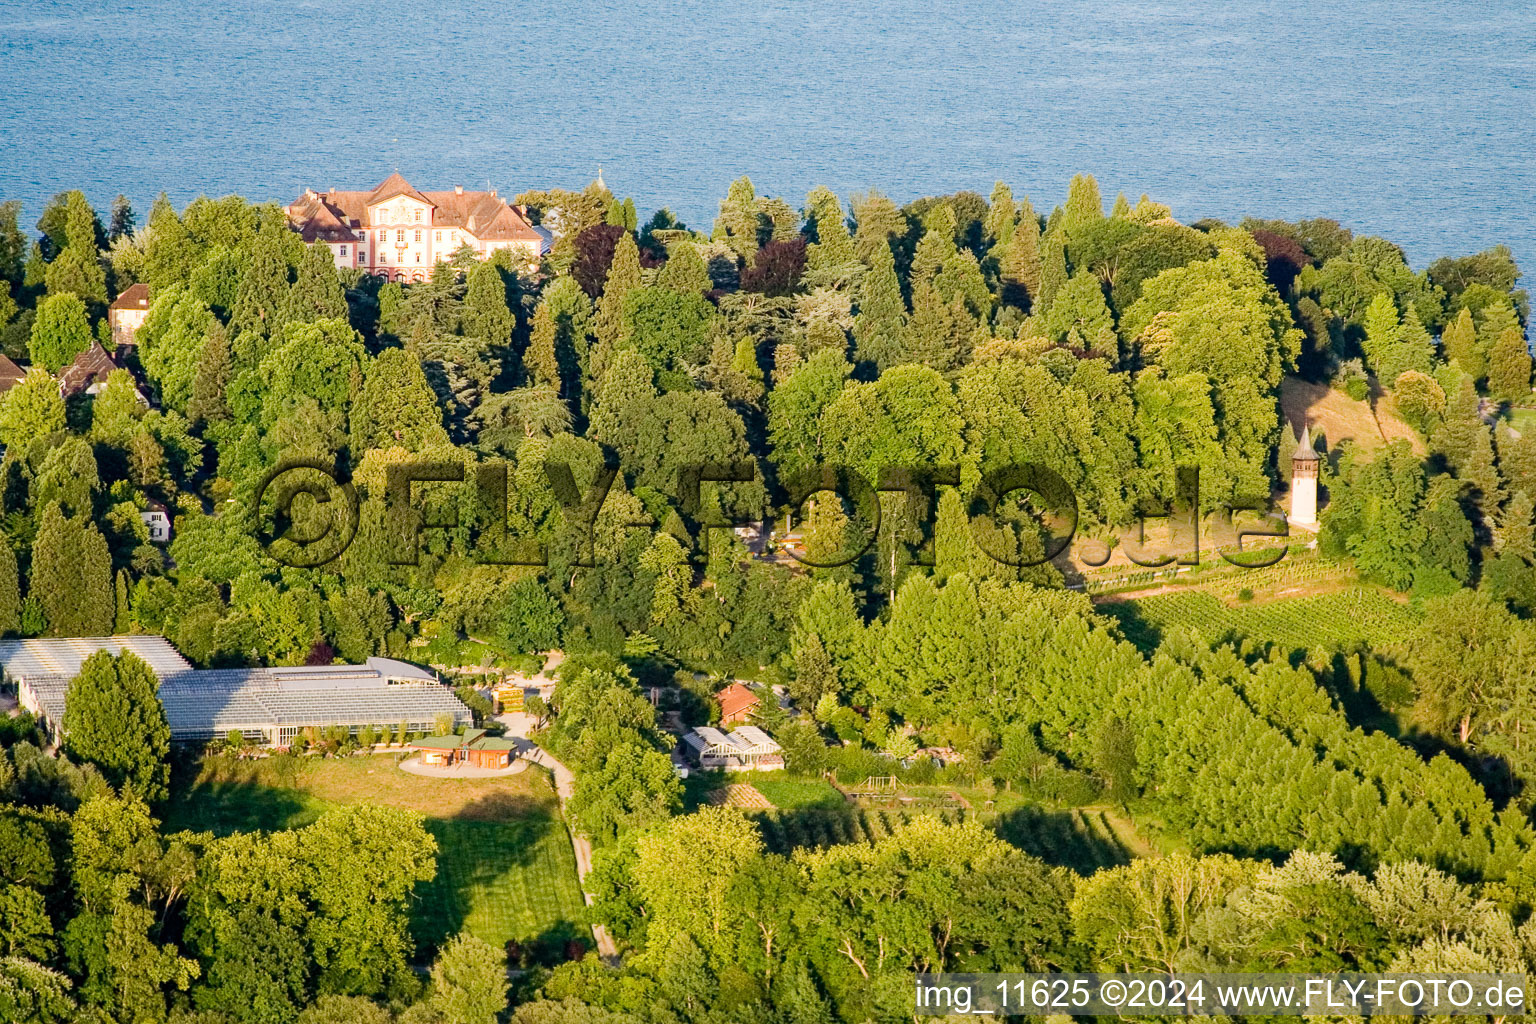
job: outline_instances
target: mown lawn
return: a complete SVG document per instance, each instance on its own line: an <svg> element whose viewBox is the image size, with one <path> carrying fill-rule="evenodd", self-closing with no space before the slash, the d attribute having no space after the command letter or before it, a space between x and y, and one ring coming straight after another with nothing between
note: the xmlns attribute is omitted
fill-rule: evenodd
<svg viewBox="0 0 1536 1024"><path fill-rule="evenodd" d="M1522 408L1511 408L1507 414L1510 426L1522 434L1536 432L1536 409Z"/></svg>
<svg viewBox="0 0 1536 1024"><path fill-rule="evenodd" d="M429 779L401 772L391 754L334 759L282 758L235 762L216 759L180 766L173 778L171 802L162 810L165 830L229 832L303 827L333 808L361 802L421 812L439 847L437 877L417 888L411 933L422 947L434 946L463 929L491 944L557 942L581 934L582 902L573 853L548 773L532 766L516 776L490 780Z"/></svg>

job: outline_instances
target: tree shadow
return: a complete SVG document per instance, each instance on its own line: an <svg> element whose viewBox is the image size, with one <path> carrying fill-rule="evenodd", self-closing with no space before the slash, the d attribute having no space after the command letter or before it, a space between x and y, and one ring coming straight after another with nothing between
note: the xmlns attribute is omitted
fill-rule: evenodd
<svg viewBox="0 0 1536 1024"><path fill-rule="evenodd" d="M487 820L469 815L489 798L481 798L453 819L429 818L423 823L438 845L436 875L429 881L418 885L411 911L410 930L420 951L436 948L461 931L474 909L477 897L503 884L506 876L534 863L539 841L560 824L545 814L527 814L520 820L506 821L504 809L498 809L500 820ZM510 793L497 795L517 799Z"/></svg>
<svg viewBox="0 0 1536 1024"><path fill-rule="evenodd" d="M1134 855L1115 836L1102 812L1086 809L1078 811L1052 810L1036 806L1025 806L1001 815L994 826L998 835L1012 845L1052 865L1066 867L1085 877L1097 870L1129 863Z"/></svg>
<svg viewBox="0 0 1536 1024"><path fill-rule="evenodd" d="M234 761L210 763L201 758L184 755L172 757L171 797L159 808L165 831L206 831L222 837L238 832L283 830L311 824L320 813L300 788L286 785L274 785L263 779L255 763Z"/></svg>
<svg viewBox="0 0 1536 1024"><path fill-rule="evenodd" d="M1144 616L1138 602L1133 600L1122 600L1104 603L1096 607L1095 611L1111 620L1119 629L1124 638L1143 652L1149 654L1155 651L1162 641L1163 633L1161 627Z"/></svg>
<svg viewBox="0 0 1536 1024"><path fill-rule="evenodd" d="M517 793L497 790L486 793L462 807L452 820L479 822L514 822L536 815L549 813L547 801L526 793Z"/></svg>
<svg viewBox="0 0 1536 1024"><path fill-rule="evenodd" d="M505 944L509 966L525 969L536 967L554 967L569 961L580 960L594 944L591 933L581 924L571 921L559 921L537 936L526 940L511 940Z"/></svg>

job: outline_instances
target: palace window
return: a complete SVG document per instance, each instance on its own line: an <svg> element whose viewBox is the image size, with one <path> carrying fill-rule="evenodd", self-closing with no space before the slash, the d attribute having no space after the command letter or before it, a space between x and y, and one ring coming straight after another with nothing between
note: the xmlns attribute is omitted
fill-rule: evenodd
<svg viewBox="0 0 1536 1024"><path fill-rule="evenodd" d="M343 256L347 256L347 246L344 244L339 246L339 255Z"/></svg>
<svg viewBox="0 0 1536 1024"><path fill-rule="evenodd" d="M435 240L439 242L443 241L443 232L438 230L435 234Z"/></svg>
<svg viewBox="0 0 1536 1024"><path fill-rule="evenodd" d="M418 223L422 221L422 212L419 208L415 212L414 220Z"/></svg>
<svg viewBox="0 0 1536 1024"><path fill-rule="evenodd" d="M420 252L416 252L416 261L418 264L422 262L422 257Z"/></svg>
<svg viewBox="0 0 1536 1024"><path fill-rule="evenodd" d="M405 242L406 238L406 232L403 230L397 230L396 235L396 241L401 243Z"/></svg>
<svg viewBox="0 0 1536 1024"><path fill-rule="evenodd" d="M416 230L414 234L414 241L418 243L422 241L422 234L421 230Z"/></svg>

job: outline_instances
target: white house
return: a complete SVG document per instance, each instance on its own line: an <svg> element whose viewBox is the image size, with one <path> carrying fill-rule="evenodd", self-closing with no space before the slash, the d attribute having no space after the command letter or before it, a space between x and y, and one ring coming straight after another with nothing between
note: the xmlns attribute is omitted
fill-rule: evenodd
<svg viewBox="0 0 1536 1024"><path fill-rule="evenodd" d="M139 513L141 518L149 532L149 538L152 543L161 544L169 543L172 538L172 520L168 509L162 504L151 501L148 508Z"/></svg>

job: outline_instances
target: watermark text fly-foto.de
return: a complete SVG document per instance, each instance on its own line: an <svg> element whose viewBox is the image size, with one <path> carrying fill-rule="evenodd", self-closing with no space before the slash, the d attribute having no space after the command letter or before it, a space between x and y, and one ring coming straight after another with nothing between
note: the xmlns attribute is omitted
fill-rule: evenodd
<svg viewBox="0 0 1536 1024"><path fill-rule="evenodd" d="M469 467L454 461L410 461L386 466L382 500L385 564L417 565L423 531L472 528L472 555L483 564L547 566L548 547L537 539L515 536L507 518L511 476L505 463L489 462ZM1218 535L1216 551L1228 563L1245 568L1263 568L1284 558L1289 530L1285 517L1260 500L1201 511L1198 466L1177 468L1173 500L1158 508L1141 508L1118 539L1129 562L1148 568L1199 564L1203 536ZM1079 527L1079 503L1075 491L1057 472L1037 464L1017 463L987 471L968 493L964 514L977 547L999 563L1023 567L1052 562L1069 550ZM259 540L268 555L284 565L311 569L338 560L357 537L362 510L356 488L323 459L284 462L265 474L250 502ZM791 558L810 567L831 568L854 563L876 542L882 518L882 494L905 494L925 518L909 525L921 534L930 530L940 487L961 488L959 466L886 466L873 483L849 466L812 467L781 482L787 497L780 511L798 517L811 501L833 496L846 509L849 528L836 550L812 552L794 544L784 546ZM710 531L767 524L754 517L734 518L703 498L703 486L727 487L757 482L754 461L690 464L678 470L672 504L687 532L679 538L696 561L708 557ZM543 463L543 474L566 528L576 537L574 566L592 566L597 518L620 471L617 465L601 465L583 491L568 463L552 460ZM453 502L436 517L429 516L421 496L432 485L468 488L475 522L467 522ZM1020 506L1043 532L1039 551L1027 555L1000 542ZM1091 568L1107 564L1113 550L1105 540L1090 537L1079 543L1074 559ZM1168 543L1153 546L1146 527L1152 519L1164 522ZM931 544L913 543L915 564L932 564ZM624 525L636 528L653 526L649 521Z"/></svg>

